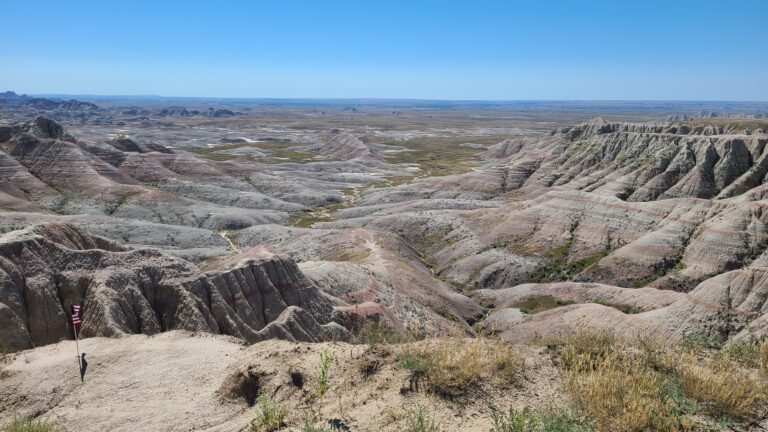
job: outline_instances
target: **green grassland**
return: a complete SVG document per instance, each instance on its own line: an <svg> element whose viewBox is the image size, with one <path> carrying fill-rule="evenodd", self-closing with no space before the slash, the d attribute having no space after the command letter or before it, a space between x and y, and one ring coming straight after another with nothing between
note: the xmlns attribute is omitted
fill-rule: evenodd
<svg viewBox="0 0 768 432"><path fill-rule="evenodd" d="M422 176L442 176L465 173L478 164L478 154L483 150L460 145L466 143L473 143L490 145L495 144L503 140L509 136L452 136L448 137L421 137L404 141L382 142L386 144L406 147L409 151L382 154L383 159L387 162L392 164L411 163L420 164L421 172L414 173L413 177ZM402 181L409 176L402 176Z"/></svg>
<svg viewBox="0 0 768 432"><path fill-rule="evenodd" d="M316 156L312 154L288 149L297 145L295 143L284 141L275 141L273 142L258 142L236 143L207 148L199 148L190 150L194 153L209 160L222 161L226 161L238 158L257 159L261 162L274 164L281 163L307 163L315 160ZM235 155L224 153L224 151L241 148L250 147L269 151L269 156L257 158L249 155Z"/></svg>
<svg viewBox="0 0 768 432"><path fill-rule="evenodd" d="M569 302L557 299L549 295L543 295L541 296L532 296L514 303L510 306L519 309L524 313L529 314L534 314L565 305L572 304Z"/></svg>
<svg viewBox="0 0 768 432"><path fill-rule="evenodd" d="M344 198L342 202L318 208L312 211L298 216L290 224L297 227L310 227L317 222L329 222L335 220L332 215L339 210L350 207L354 204L356 196L369 189L400 186L421 177L442 176L466 173L479 163L478 155L483 149L460 146L464 143L494 144L503 140L507 136L491 136L473 137L462 136L460 137L440 137L418 138L405 141L385 142L383 144L402 146L408 149L408 151L381 154L384 161L391 164L419 164L420 170L407 175L385 176L383 182L365 185L359 187L344 190ZM368 141L375 141L374 137L368 137Z"/></svg>

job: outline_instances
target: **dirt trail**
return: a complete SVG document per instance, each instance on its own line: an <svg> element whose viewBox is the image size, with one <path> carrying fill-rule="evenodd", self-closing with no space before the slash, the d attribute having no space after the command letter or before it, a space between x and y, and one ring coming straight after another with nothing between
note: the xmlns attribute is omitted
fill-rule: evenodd
<svg viewBox="0 0 768 432"><path fill-rule="evenodd" d="M240 253L242 252L233 241L230 236L230 231L224 230L223 230L219 232L220 236L227 241L228 244L230 249L233 253Z"/></svg>

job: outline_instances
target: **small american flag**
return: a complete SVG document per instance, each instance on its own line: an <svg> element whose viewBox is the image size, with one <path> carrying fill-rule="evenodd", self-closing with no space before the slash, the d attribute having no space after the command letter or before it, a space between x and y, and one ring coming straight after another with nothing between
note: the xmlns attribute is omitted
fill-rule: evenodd
<svg viewBox="0 0 768 432"><path fill-rule="evenodd" d="M82 321L80 315L81 306L79 305L71 305L72 315L72 323L74 327L79 329L82 323Z"/></svg>

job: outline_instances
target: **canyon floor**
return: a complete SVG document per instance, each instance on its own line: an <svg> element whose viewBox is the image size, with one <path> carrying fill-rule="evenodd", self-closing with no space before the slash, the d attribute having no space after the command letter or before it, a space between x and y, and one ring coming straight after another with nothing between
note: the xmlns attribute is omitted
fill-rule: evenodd
<svg viewBox="0 0 768 432"><path fill-rule="evenodd" d="M768 368L768 218L765 183L768 172L768 123L765 104L691 103L450 103L361 101L58 101L5 94L0 101L0 346L0 426L30 418L70 430L297 430L520 431L764 430L768 391L764 383ZM84 304L80 348L88 353L89 367L84 384L78 380L70 304Z"/></svg>

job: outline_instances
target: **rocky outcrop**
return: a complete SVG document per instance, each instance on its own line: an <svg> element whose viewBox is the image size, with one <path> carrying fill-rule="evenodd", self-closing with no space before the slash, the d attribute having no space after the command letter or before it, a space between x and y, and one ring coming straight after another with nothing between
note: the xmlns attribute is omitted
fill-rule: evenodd
<svg viewBox="0 0 768 432"><path fill-rule="evenodd" d="M347 337L346 331L329 322L332 311L330 303L300 271L290 259L261 250L255 255L240 257L234 266L205 273L189 262L148 249L128 250L104 238L88 235L68 224L46 224L0 236L0 337L9 350L17 350L51 343L73 337L69 316L69 305L84 303L83 336L117 336L139 333L151 334L174 329L227 334L253 342L272 337L300 340L318 340Z"/></svg>
<svg viewBox="0 0 768 432"><path fill-rule="evenodd" d="M484 154L487 159L505 159L509 179L507 190L518 190L530 193L539 193L553 187L582 190L612 195L627 201L648 201L671 198L725 198L742 193L761 182L766 173L762 163L768 136L760 127L741 126L737 123L723 125L686 123L609 123L599 118L587 123L559 130L537 140L530 137L524 137L507 140L491 148Z"/></svg>
<svg viewBox="0 0 768 432"><path fill-rule="evenodd" d="M21 124L10 126L0 126L0 143L5 142L13 138L22 141L29 141L33 138L42 139L59 139L64 141L75 142L75 138L66 133L62 126L49 118L43 116L39 116L34 119Z"/></svg>

